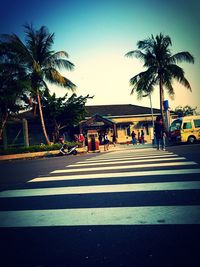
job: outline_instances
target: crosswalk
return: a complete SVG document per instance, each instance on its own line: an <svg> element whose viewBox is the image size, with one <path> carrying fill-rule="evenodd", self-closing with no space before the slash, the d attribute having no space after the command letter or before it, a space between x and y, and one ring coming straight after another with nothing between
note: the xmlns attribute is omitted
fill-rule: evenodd
<svg viewBox="0 0 200 267"><path fill-rule="evenodd" d="M0 227L4 227L8 228L13 227L75 226L122 225L163 225L200 224L200 199L199 195L200 185L200 168L196 162L188 160L184 157L178 155L167 151L158 151L152 148L138 150L130 149L99 154L97 156L78 161L74 164L69 165L62 169L55 169L47 176L36 177L19 188L0 192L0 203L7 203L0 211Z"/></svg>

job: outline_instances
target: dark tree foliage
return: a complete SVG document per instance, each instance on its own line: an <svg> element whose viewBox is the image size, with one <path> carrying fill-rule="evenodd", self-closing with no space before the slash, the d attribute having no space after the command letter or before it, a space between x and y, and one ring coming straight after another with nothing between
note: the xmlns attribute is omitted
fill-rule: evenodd
<svg viewBox="0 0 200 267"><path fill-rule="evenodd" d="M160 110L163 118L164 110L163 104L164 100L164 89L166 89L169 95L169 96L173 97L175 93L174 90L173 81L175 80L180 83L185 87L191 91L191 87L189 81L186 79L184 71L178 64L182 62L194 63L194 58L189 52L185 51L179 52L173 55L170 49L172 45L171 38L160 33L159 35L153 36L144 40L137 42L138 50L134 50L127 53L125 56L130 57L134 57L138 58L143 61L143 66L145 70L134 76L130 80L130 84L132 87L131 94L136 92L138 97L140 98L145 95L147 96L151 94L154 90L157 85L160 93Z"/></svg>
<svg viewBox="0 0 200 267"><path fill-rule="evenodd" d="M47 93L45 97L42 98L43 113L44 111L45 116L48 120L48 121L53 123L53 126L54 130L52 134L54 138L53 137L54 141L58 141L60 134L64 132L68 132L69 133L74 127L78 125L80 121L84 119L86 115L86 112L85 105L88 99L93 98L88 95L86 96L78 96L74 93L69 97L69 99L67 94L63 97L59 97L57 98L55 94L51 95Z"/></svg>
<svg viewBox="0 0 200 267"><path fill-rule="evenodd" d="M22 100L26 91L30 90L30 82L27 77L25 70L18 57L14 53L10 51L9 46L3 45L5 44L0 44L0 138L2 138L2 133L6 123L9 118L19 112L23 107L21 99Z"/></svg>
<svg viewBox="0 0 200 267"><path fill-rule="evenodd" d="M43 131L47 144L51 144L50 143L46 130L41 104L41 97L44 91L49 89L46 83L48 81L49 83L61 86L69 90L74 91L76 87L71 81L61 74L60 70L74 70L74 64L68 60L68 56L67 52L63 51L54 52L52 48L54 41L54 34L50 33L46 26L41 26L38 30L34 29L32 25L26 24L24 26L25 40L23 41L15 34L0 34L0 43L7 48L6 52L12 54L13 57L12 60L20 60L20 63L23 67L31 84L31 87L29 92L31 97L38 106L41 123Z"/></svg>
<svg viewBox="0 0 200 267"><path fill-rule="evenodd" d="M186 106L182 107L184 106L180 106L176 107L174 113L180 117L188 116L191 115L195 115L196 113L196 111L197 107L193 108L187 105Z"/></svg>

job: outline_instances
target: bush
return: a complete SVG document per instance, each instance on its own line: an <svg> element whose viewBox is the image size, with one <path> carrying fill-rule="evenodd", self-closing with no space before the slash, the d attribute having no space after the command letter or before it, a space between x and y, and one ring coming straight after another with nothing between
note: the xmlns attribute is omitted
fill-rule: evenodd
<svg viewBox="0 0 200 267"><path fill-rule="evenodd" d="M16 148L16 147L9 148L6 150L0 150L0 155L17 154L24 153L37 152L48 151L55 150L59 150L61 148L61 144L60 143L56 143L56 144L49 145L41 144L42 145L37 145L26 147L20 147ZM64 142L68 145L66 146L72 146L76 143L72 142Z"/></svg>

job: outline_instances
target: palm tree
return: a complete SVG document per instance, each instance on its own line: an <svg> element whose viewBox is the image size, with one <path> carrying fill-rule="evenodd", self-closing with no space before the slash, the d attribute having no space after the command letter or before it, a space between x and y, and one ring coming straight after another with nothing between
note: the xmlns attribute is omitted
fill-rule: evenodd
<svg viewBox="0 0 200 267"><path fill-rule="evenodd" d="M163 104L164 100L164 88L167 89L169 95L173 97L174 93L174 88L172 84L174 79L191 91L191 87L188 81L185 77L183 69L176 64L180 63L184 61L190 63L194 63L194 57L190 53L185 51L174 54L171 53L169 46L172 46L171 38L160 33L160 34L155 37L152 34L151 38L146 39L137 43L138 50L134 50L129 52L124 55L130 58L134 56L140 59L144 62L143 66L146 70L136 75L130 79L130 84L132 87L131 95L136 91L138 98L140 98L144 95L150 95L153 91L156 85L159 85L160 97L160 111L163 118L164 112Z"/></svg>
<svg viewBox="0 0 200 267"><path fill-rule="evenodd" d="M67 60L68 54L64 51L55 52L51 50L54 40L54 34L50 34L48 30L44 25L39 30L35 30L32 25L24 24L25 32L25 43L15 34L8 35L8 34L1 35L1 41L7 44L8 48L13 51L20 59L26 69L26 72L31 82L31 97L34 99L38 106L40 118L44 135L46 140L46 144L50 144L45 125L43 115L41 103L41 96L44 91L50 92L49 91L46 81L56 85L62 86L70 90L74 91L76 87L70 80L63 76L61 74L57 69L62 69L73 70L74 64Z"/></svg>
<svg viewBox="0 0 200 267"><path fill-rule="evenodd" d="M6 123L8 118L19 112L20 109L22 109L22 100L26 92L30 90L30 82L27 78L27 76L22 64L21 63L19 58L17 58L15 54L9 53L6 47L0 43L0 139L2 139L2 134Z"/></svg>

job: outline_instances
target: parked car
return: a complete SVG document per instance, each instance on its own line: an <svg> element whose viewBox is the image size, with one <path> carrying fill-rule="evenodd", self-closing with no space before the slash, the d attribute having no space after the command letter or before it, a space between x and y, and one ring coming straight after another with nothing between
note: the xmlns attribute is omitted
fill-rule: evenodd
<svg viewBox="0 0 200 267"><path fill-rule="evenodd" d="M200 141L200 115L196 115L198 116L187 116L178 118L173 121L169 129L169 140L173 143L188 143L192 144L198 141Z"/></svg>

